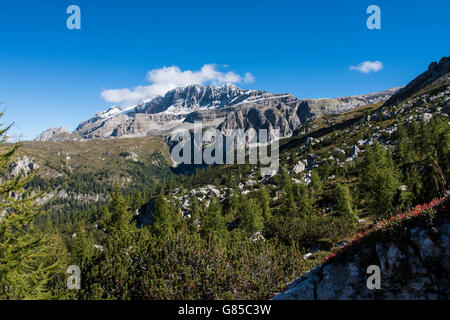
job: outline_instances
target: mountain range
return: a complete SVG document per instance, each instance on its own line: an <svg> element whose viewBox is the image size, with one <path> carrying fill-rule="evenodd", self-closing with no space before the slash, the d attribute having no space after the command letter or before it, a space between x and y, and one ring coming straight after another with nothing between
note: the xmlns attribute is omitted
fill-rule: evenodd
<svg viewBox="0 0 450 320"><path fill-rule="evenodd" d="M401 88L395 88L369 94L336 98L306 99L301 100L290 94L274 94L259 90L244 90L231 83L219 86L208 86L192 85L174 89L161 96L143 102L135 106L123 109L118 106L113 106L103 112L98 112L91 118L80 123L71 134L65 127L45 129L35 140L46 141L84 140L88 139L118 137L140 137L156 135L165 135L175 128L186 127L195 121L202 121L204 127L212 127L217 128L223 132L227 129L269 129L278 128L282 137L289 137L300 125L324 115L336 114L348 111L358 107L387 100Z"/></svg>

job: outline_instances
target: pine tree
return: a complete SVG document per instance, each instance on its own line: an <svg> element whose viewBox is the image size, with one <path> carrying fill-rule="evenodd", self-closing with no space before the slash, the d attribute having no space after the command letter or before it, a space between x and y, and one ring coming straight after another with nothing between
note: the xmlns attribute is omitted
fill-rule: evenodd
<svg viewBox="0 0 450 320"><path fill-rule="evenodd" d="M421 176L416 167L417 166L414 166L408 171L406 180L408 189L412 194L415 201L419 203L420 202L424 202L424 191Z"/></svg>
<svg viewBox="0 0 450 320"><path fill-rule="evenodd" d="M264 226L264 223L261 209L256 203L254 199L250 199L246 198L242 202L240 210L241 222L242 229L249 235L251 235L257 232L261 232Z"/></svg>
<svg viewBox="0 0 450 320"><path fill-rule="evenodd" d="M202 235L207 239L214 241L224 241L227 237L227 228L223 217L221 208L220 203L216 198L212 198L206 211L201 225L202 231Z"/></svg>
<svg viewBox="0 0 450 320"><path fill-rule="evenodd" d="M419 135L417 141L417 145L420 155L420 159L423 160L429 155L433 153L434 146L433 145L431 138L431 134L429 128L422 117L419 128Z"/></svg>
<svg viewBox="0 0 450 320"><path fill-rule="evenodd" d="M198 225L200 220L201 211L199 203L197 196L194 196L192 199L191 210L191 214L190 219L191 229L196 231L198 229Z"/></svg>
<svg viewBox="0 0 450 320"><path fill-rule="evenodd" d="M281 169L281 180L282 190L285 197L286 197L293 191L293 187L291 178L287 171L283 166Z"/></svg>
<svg viewBox="0 0 450 320"><path fill-rule="evenodd" d="M125 199L121 193L120 188L117 183L115 184L112 191L111 196L112 199L109 205L108 209L110 216L109 226L114 230L117 231L125 232L129 231L131 225L132 215L128 208L127 203Z"/></svg>
<svg viewBox="0 0 450 320"><path fill-rule="evenodd" d="M407 143L408 141L407 132L403 125L401 123L398 127L397 132L397 140L398 150L398 154L400 158L405 158L407 154L408 145Z"/></svg>
<svg viewBox="0 0 450 320"><path fill-rule="evenodd" d="M300 209L298 213L296 214L300 217L309 217L313 216L316 210L316 201L314 196L312 192L304 182L303 182L299 184L298 183L297 190L299 200L298 203L300 205Z"/></svg>
<svg viewBox="0 0 450 320"><path fill-rule="evenodd" d="M271 217L270 201L270 197L268 192L265 186L264 185L259 189L258 194L258 203L260 204L262 212L262 216L265 222L269 221Z"/></svg>
<svg viewBox="0 0 450 320"><path fill-rule="evenodd" d="M358 221L358 217L354 208L352 199L349 188L345 185L337 182L336 189L336 205L337 203L336 210L337 214L347 220L353 224Z"/></svg>
<svg viewBox="0 0 450 320"><path fill-rule="evenodd" d="M311 185L312 189L314 192L314 194L316 194L320 193L323 187L323 183L317 171L318 170L314 170L311 175Z"/></svg>
<svg viewBox="0 0 450 320"><path fill-rule="evenodd" d="M297 213L297 205L294 197L294 193L292 190L287 194L287 198L286 213L287 215L292 217L296 215Z"/></svg>
<svg viewBox="0 0 450 320"><path fill-rule="evenodd" d="M156 234L162 236L162 235L171 234L175 230L177 219L176 213L175 213L170 209L166 200L163 195L164 194L159 194L155 200L155 204L154 211L152 214L152 228Z"/></svg>
<svg viewBox="0 0 450 320"><path fill-rule="evenodd" d="M44 213L39 210L36 200L41 194L30 196L25 187L30 181L33 176L24 177L20 174L15 177L9 177L9 167L15 160L21 143L16 143L10 148L5 146L9 127L0 130L0 167L5 177L0 184L0 299L44 299L64 296L64 274L68 259L65 247L59 235L51 235L40 232L33 226L37 217Z"/></svg>
<svg viewBox="0 0 450 320"><path fill-rule="evenodd" d="M398 195L400 183L400 175L395 166L390 152L386 150L377 143L375 143L371 149L367 151L362 167L360 169L360 185L368 201L368 205L372 212L377 215L384 216L388 215L394 208L400 205L399 203L395 203L395 200Z"/></svg>

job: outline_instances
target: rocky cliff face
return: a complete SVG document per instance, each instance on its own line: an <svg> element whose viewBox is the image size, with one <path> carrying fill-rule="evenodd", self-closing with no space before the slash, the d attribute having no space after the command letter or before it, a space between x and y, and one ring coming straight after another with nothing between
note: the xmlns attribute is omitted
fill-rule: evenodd
<svg viewBox="0 0 450 320"><path fill-rule="evenodd" d="M223 132L227 129L238 129L261 128L269 130L279 128L281 137L285 137L289 136L302 124L315 119L323 115L336 114L348 111L358 107L383 101L387 99L400 88L395 88L384 91L365 95L339 98L333 99L325 98L300 100L291 95L273 95L264 99L249 99L241 103L239 108L235 108L229 112L223 122L220 124L219 129Z"/></svg>
<svg viewBox="0 0 450 320"><path fill-rule="evenodd" d="M71 135L58 131L63 129L48 129L38 137L39 141L79 140L99 138L118 137L139 137L151 135L168 135L174 128L186 127L194 121L203 121L203 126L217 128L223 132L227 129L279 129L282 137L290 136L299 125L324 114L341 113L363 105L385 100L391 96L397 89L388 90L378 93L353 97L348 97L333 99L300 100L289 94L273 94L259 90L243 90L234 85L229 84L215 87L194 85L172 90L161 96L124 110L116 106L97 114L88 120L82 122Z"/></svg>
<svg viewBox="0 0 450 320"><path fill-rule="evenodd" d="M367 243L355 253L326 264L321 265L291 283L284 292L277 294L273 299L299 299L303 300L352 299L450 299L450 293L450 221L447 215L431 220L422 220L409 226L403 226L399 234L371 244ZM371 265L376 265L380 267L381 283L381 289L368 289L367 280L369 276L366 269Z"/></svg>
<svg viewBox="0 0 450 320"><path fill-rule="evenodd" d="M12 177L16 177L21 174L25 175L26 176L39 168L39 166L35 161L33 158L29 158L28 156L24 155L18 159L13 163L11 164L9 169L9 173Z"/></svg>
<svg viewBox="0 0 450 320"><path fill-rule="evenodd" d="M242 103L239 108L233 108L227 113L225 118L218 128L223 134L228 129L243 129L247 130L251 128L258 129L279 129L282 137L290 136L293 132L301 123L306 121L309 114L305 109L304 116L297 114L298 109L301 104L299 100L291 95L273 95L269 97L258 99L249 99Z"/></svg>

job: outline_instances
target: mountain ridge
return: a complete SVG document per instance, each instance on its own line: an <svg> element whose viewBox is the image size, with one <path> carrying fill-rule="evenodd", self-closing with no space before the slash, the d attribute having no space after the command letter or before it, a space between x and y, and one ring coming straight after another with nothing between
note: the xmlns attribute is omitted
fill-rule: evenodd
<svg viewBox="0 0 450 320"><path fill-rule="evenodd" d="M347 96L335 98L300 99L288 93L273 94L263 90L244 90L233 84L225 84L218 86L207 85L203 86L196 84L173 89L160 96L150 99L143 100L140 104L123 109L117 106L112 106L104 112L99 112L89 119L81 122L72 133L54 129L47 129L34 140L41 141L81 140L116 137L120 138L153 136L151 135L167 136L174 128L190 128L189 124L195 121L202 121L204 127L211 127L219 130L224 134L227 129L279 129L281 138L291 136L300 126L321 116L342 113L366 105L383 102L383 107L388 107L401 102L416 94L431 84L439 82L447 83L450 70L450 57L445 56L438 62L432 62L426 71L416 77L405 86L388 89L378 92L354 96Z"/></svg>
<svg viewBox="0 0 450 320"><path fill-rule="evenodd" d="M220 86L207 86L193 85L172 89L163 96L159 96L134 106L123 109L117 106L112 106L103 112L98 112L88 120L82 121L70 135L65 135L64 140L79 140L115 137L139 137L153 135L165 135L175 128L186 126L194 121L202 120L205 127L215 127L223 132L227 129L270 129L279 128L282 137L290 136L299 125L325 114L341 113L363 105L385 100L395 93L399 88L393 88L379 92L355 96L350 96L335 98L305 99L301 100L288 93L273 94L263 90L244 90L232 84L227 84ZM50 134L51 128L41 134L36 140L41 142L41 135L45 135L45 141L60 141L61 137L55 135L54 139Z"/></svg>

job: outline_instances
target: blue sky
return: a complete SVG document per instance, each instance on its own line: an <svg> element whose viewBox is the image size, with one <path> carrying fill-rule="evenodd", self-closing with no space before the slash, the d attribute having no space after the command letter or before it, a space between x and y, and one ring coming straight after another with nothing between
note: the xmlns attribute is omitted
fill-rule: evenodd
<svg viewBox="0 0 450 320"><path fill-rule="evenodd" d="M6 115L1 122L17 122L12 134L22 134L25 139L33 138L46 128L64 125L72 131L79 122L115 103L101 96L105 89L132 88L153 85L146 72L176 65L181 73L191 70L194 75L204 79L204 74L198 71L205 65L216 64L211 69L220 76L235 75L243 89L262 89L276 93L289 92L300 98L334 97L367 93L403 85L425 70L429 63L449 54L450 2L446 0L408 1L301 1L287 0L169 1L117 0L25 1L1 1L0 8L0 100L6 108ZM381 30L369 30L366 26L366 8L374 3L381 8ZM68 30L66 26L67 6L77 4L81 10L81 30ZM348 69L365 61L381 61L384 67L377 72L365 73ZM254 81L244 81L245 73L250 73Z"/></svg>

